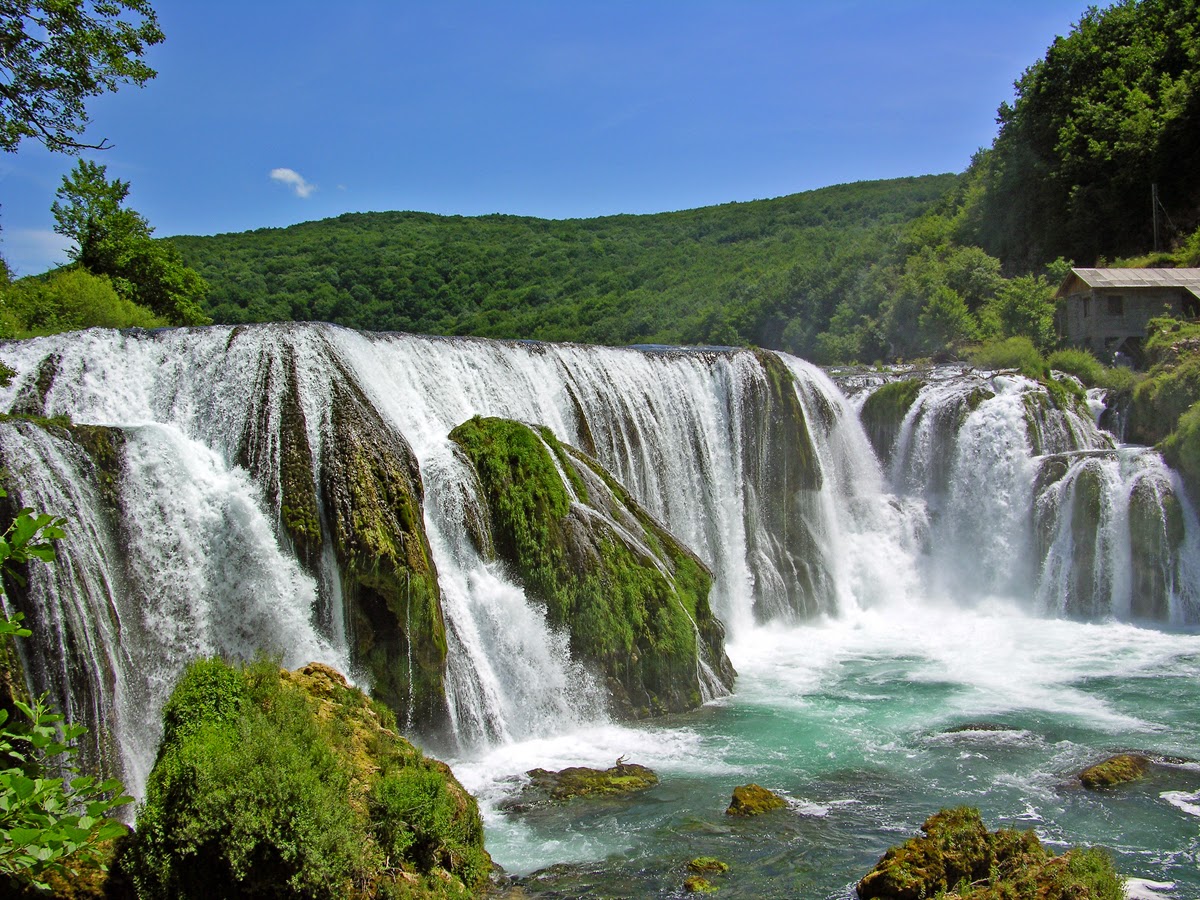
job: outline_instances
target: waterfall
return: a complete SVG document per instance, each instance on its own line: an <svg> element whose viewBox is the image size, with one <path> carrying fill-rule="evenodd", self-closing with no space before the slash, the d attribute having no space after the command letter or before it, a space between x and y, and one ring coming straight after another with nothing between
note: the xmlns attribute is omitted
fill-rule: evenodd
<svg viewBox="0 0 1200 900"><path fill-rule="evenodd" d="M1049 614L1195 621L1199 525L1176 479L1154 452L1119 449L1087 410L1061 409L1043 386L1014 374L935 369L895 427L895 444L877 454L859 420L860 396L850 399L818 368L782 355L742 350L625 349L363 333L321 324L124 332L98 330L0 345L0 357L19 374L0 394L0 409L70 419L74 426L57 430L15 420L0 424L0 452L16 483L15 500L69 518L59 563L35 570L28 601L37 641L25 655L34 690L50 690L75 720L103 726L115 743L94 752L118 759L132 788L139 791L154 753L161 707L185 661L198 655L275 653L288 665L323 660L367 684L372 676L352 663L366 620L353 614L347 562L333 549L329 473L344 452L335 415L356 403L363 428L396 459L410 451L420 490L421 516L445 622L445 709L450 739L462 748L525 739L604 719L605 690L516 580L473 539L484 514L472 469L447 434L474 415L534 423L593 457L713 572L710 603L733 641L754 636L761 624L935 598L966 604L1006 595ZM410 727L423 649L416 645L412 574L399 601L397 664ZM715 693L715 677L699 659L701 689ZM298 484L315 505L296 509Z"/></svg>

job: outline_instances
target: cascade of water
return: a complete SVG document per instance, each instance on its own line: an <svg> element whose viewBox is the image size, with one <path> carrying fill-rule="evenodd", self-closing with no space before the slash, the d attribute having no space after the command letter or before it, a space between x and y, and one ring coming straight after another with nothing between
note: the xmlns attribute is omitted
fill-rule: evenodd
<svg viewBox="0 0 1200 900"><path fill-rule="evenodd" d="M920 594L916 557L918 530L913 527L924 511L918 503L891 494L854 406L819 368L801 360L783 357L796 379L797 391L812 431L825 486L820 494L821 523L828 531L825 543L829 548L829 562L837 586L838 606L841 611L874 604L891 604Z"/></svg>
<svg viewBox="0 0 1200 900"><path fill-rule="evenodd" d="M187 656L213 652L242 656L272 646L297 663L319 658L345 670L354 637L342 605L339 560L328 542L302 567L281 521L286 470L285 431L314 484L321 484L335 388L348 387L411 447L424 483L424 523L440 583L449 650L446 678L452 728L464 746L530 737L602 717L601 690L570 658L566 636L554 631L516 583L479 550L468 522L482 517L472 476L446 435L474 415L534 422L595 457L715 573L710 602L733 639L754 634L757 617L796 615L782 601L797 570L760 532L770 530L768 504L796 504L794 520L811 536L815 591L811 610L827 612L928 596L932 585L961 600L990 593L1034 595L1047 611L1166 617L1139 605L1138 596L1162 596L1177 621L1197 615L1196 515L1152 452L1135 458L1080 455L1052 479L1045 461L1063 454L1112 453L1112 442L1085 416L1053 409L1042 386L1018 376L941 371L932 375L900 425L888 472L881 471L852 406L814 366L780 356L794 377L820 472L807 488L769 497L754 482L766 452L759 435L769 380L763 359L748 351L633 350L365 334L327 326L265 326L122 334L98 331L5 345L3 358L19 372L0 402L114 427L125 437L118 512L108 512L78 460L36 427L4 426L5 457L36 459L28 503L69 515L81 539L48 583L35 585L44 606L66 622L55 633L93 659L92 694L76 692L77 717L118 722L128 773L149 762L162 699ZM1089 564L1081 523L1093 481L1102 495ZM1097 584L1095 606L1081 606L1081 566ZM66 683L67 671L37 677ZM112 710L90 697L116 697Z"/></svg>

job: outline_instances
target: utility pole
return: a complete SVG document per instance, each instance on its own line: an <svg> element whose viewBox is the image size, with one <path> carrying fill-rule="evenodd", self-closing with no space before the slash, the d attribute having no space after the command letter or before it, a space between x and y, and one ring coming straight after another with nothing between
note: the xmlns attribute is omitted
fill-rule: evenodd
<svg viewBox="0 0 1200 900"><path fill-rule="evenodd" d="M1157 183L1152 183L1152 210L1153 232L1153 251L1158 252L1160 248L1158 215L1159 209L1158 188Z"/></svg>

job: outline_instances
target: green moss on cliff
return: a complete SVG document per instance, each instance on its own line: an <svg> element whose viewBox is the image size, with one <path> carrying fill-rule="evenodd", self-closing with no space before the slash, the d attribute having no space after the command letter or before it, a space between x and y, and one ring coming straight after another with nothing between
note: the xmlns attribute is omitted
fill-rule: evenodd
<svg viewBox="0 0 1200 900"><path fill-rule="evenodd" d="M327 667L315 663L289 674L266 662L238 671L215 659L196 662L186 672L166 708L165 735L138 817L134 839L118 867L137 884L139 898L194 898L220 896L337 898L398 897L467 897L482 887L490 870L477 806L444 765L428 758L381 723L368 698Z"/></svg>
<svg viewBox="0 0 1200 900"><path fill-rule="evenodd" d="M506 420L477 417L457 427L450 435L474 466L488 504L494 552L511 566L531 596L546 604L550 621L569 630L572 655L595 666L606 678L616 708L625 715L642 716L691 708L701 703L697 666L701 653L727 685L734 675L723 650L723 630L707 603L712 578L702 563L642 510L597 463L560 444L551 433ZM572 486L580 506L573 508L560 468Z"/></svg>
<svg viewBox="0 0 1200 900"><path fill-rule="evenodd" d="M908 378L889 382L881 386L868 397L860 412L860 417L877 454L885 462L889 459L905 417L917 398L923 385L919 379Z"/></svg>
<svg viewBox="0 0 1200 900"><path fill-rule="evenodd" d="M823 480L804 411L790 370L776 354L758 349L754 352L763 374L762 380L747 380L741 399L742 444L756 452L746 453L747 528L748 556L772 559L782 575L781 591L756 596L755 614L764 621L780 617L806 617L834 611L835 602L832 578L824 565L820 542L808 524L813 502Z"/></svg>
<svg viewBox="0 0 1200 900"><path fill-rule="evenodd" d="M447 646L436 571L423 526L423 491L416 459L402 435L386 425L349 376L333 381L330 428L322 458L320 490L337 557L343 573L343 590L350 615L356 661L366 665L373 677L375 694L396 711L401 721L436 731L448 718L443 684Z"/></svg>

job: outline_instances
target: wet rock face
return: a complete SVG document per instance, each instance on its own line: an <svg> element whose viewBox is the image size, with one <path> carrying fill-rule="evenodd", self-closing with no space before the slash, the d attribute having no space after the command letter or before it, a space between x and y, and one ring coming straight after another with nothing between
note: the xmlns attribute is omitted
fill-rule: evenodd
<svg viewBox="0 0 1200 900"><path fill-rule="evenodd" d="M792 374L778 357L767 351L754 352L764 374L760 380L749 380L742 396L742 443L747 448L745 458L747 525L748 559L760 556L775 560L783 579L771 593L779 596L759 596L755 602L755 615L764 621L774 618L805 618L832 612L835 604L832 577L823 564L824 557L809 522L818 520L813 505L823 480L809 428L821 425L808 422L796 393Z"/></svg>
<svg viewBox="0 0 1200 900"><path fill-rule="evenodd" d="M502 419L475 418L457 427L450 435L473 465L487 504L490 540L477 542L481 553L491 552L508 564L533 599L545 604L551 624L568 629L572 656L597 671L606 683L614 711L623 717L636 718L695 708L709 695L728 691L735 675L723 648L724 630L708 604L711 576L704 564L641 508L615 479L588 456L559 443L549 431Z"/></svg>
<svg viewBox="0 0 1200 900"><path fill-rule="evenodd" d="M416 459L402 435L386 425L356 386L348 379L334 383L331 419L323 443L320 495L342 575L342 584L349 620L354 658L374 675L374 693L396 712L400 721L436 735L449 721L444 688L447 646L437 575L423 524L423 490Z"/></svg>
<svg viewBox="0 0 1200 900"><path fill-rule="evenodd" d="M922 386L922 381L916 378L905 378L886 383L871 393L862 406L860 416L869 438L881 462L885 467L889 464L906 415L916 400Z"/></svg>
<svg viewBox="0 0 1200 900"><path fill-rule="evenodd" d="M309 421L302 401L299 372L292 348L285 344L268 349L259 359L254 397L262 406L247 417L236 458L263 485L269 504L278 511L280 526L306 570L322 583L322 555L331 547L337 566L338 585L322 584L323 617L334 616L330 594L336 588L342 593L353 662L371 673L375 694L394 710L402 726L415 728L437 740L449 722L445 693L446 638L436 570L424 530L422 483L417 461L405 438L383 420L350 374L332 356L328 357L328 415L322 422Z"/></svg>

